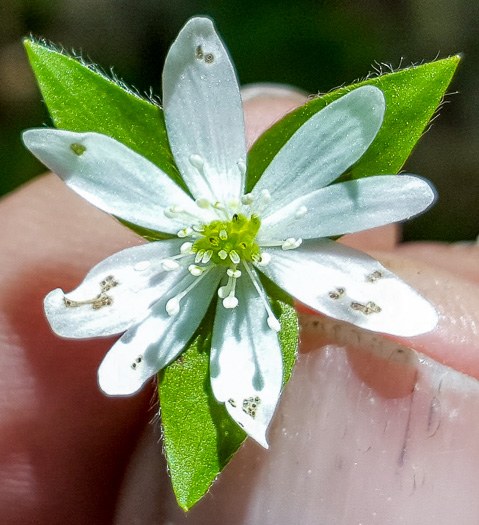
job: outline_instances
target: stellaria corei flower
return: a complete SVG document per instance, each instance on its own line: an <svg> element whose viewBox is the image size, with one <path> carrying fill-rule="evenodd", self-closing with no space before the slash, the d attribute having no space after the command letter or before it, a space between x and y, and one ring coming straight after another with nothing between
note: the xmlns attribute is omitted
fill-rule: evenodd
<svg viewBox="0 0 479 525"><path fill-rule="evenodd" d="M105 356L98 373L100 387L108 395L130 395L181 353L202 321L214 297L218 295L211 347L211 386L217 401L224 403L231 417L255 440L267 448L266 432L279 400L282 384L282 360L278 334L281 328L260 279L262 273L294 297L323 314L373 331L411 337L434 329L438 316L431 304L373 258L329 239L405 219L424 211L434 201L434 192L428 182L414 175L383 175L334 184L335 180L366 152L381 127L386 105L382 92L374 86L359 87L322 109L303 124L276 155L250 193L245 194L247 159L242 103L234 67L209 18L193 18L185 25L168 53L163 74L163 104L169 142L175 160L190 195L151 162L110 137L96 133L81 133L52 129L31 129L22 136L27 147L71 188L98 208L130 223L162 233L172 234L172 238L126 249L95 265L78 288L67 294L58 288L45 297L45 312L55 334L70 338L85 338L125 333Z"/></svg>

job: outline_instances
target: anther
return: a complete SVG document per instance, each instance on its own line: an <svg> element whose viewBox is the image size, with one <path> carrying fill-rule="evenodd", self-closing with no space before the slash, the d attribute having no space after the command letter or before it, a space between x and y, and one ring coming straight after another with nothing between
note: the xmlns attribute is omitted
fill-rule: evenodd
<svg viewBox="0 0 479 525"><path fill-rule="evenodd" d="M267 314L268 314L267 323L270 328L271 329L277 332L281 329L281 327L272 310L263 288L259 282L258 278L247 262L244 262L244 266L255 288L265 307Z"/></svg>
<svg viewBox="0 0 479 525"><path fill-rule="evenodd" d="M164 271L171 271L176 270L179 266L179 264L175 261L171 259L165 259L161 261L161 265Z"/></svg>
<svg viewBox="0 0 479 525"><path fill-rule="evenodd" d="M241 260L238 254L235 250L231 250L229 253L229 256L231 260L234 264L239 264Z"/></svg>
<svg viewBox="0 0 479 525"><path fill-rule="evenodd" d="M304 217L307 212L307 207L305 206L300 206L296 212L295 215L295 219L299 219L303 217Z"/></svg>
<svg viewBox="0 0 479 525"><path fill-rule="evenodd" d="M204 198L200 198L195 201L195 202L198 207L202 209L207 209L211 207L211 203L206 199Z"/></svg>
<svg viewBox="0 0 479 525"><path fill-rule="evenodd" d="M199 250L196 255L195 260L195 262L196 264L200 263L205 253L205 250Z"/></svg>
<svg viewBox="0 0 479 525"><path fill-rule="evenodd" d="M169 316L174 316L178 314L180 309L180 303L179 301L176 297L171 299L167 302L165 307L167 312Z"/></svg>
<svg viewBox="0 0 479 525"><path fill-rule="evenodd" d="M227 274L228 276L236 279L240 277L241 277L242 273L240 270L228 268L227 270Z"/></svg>
<svg viewBox="0 0 479 525"><path fill-rule="evenodd" d="M223 299L223 306L227 309L234 309L238 304L238 299L234 296L234 292L232 291L227 297Z"/></svg>
<svg viewBox="0 0 479 525"><path fill-rule="evenodd" d="M180 252L181 254L185 254L192 253L192 251L193 243L189 242L186 242L182 244L180 248Z"/></svg>
<svg viewBox="0 0 479 525"><path fill-rule="evenodd" d="M287 238L283 243L281 247L284 250L288 250L295 249L300 246L302 242L301 238L296 239L292 238Z"/></svg>
<svg viewBox="0 0 479 525"><path fill-rule="evenodd" d="M219 256L221 260L225 260L228 256L228 254L225 250L221 250L218 252L218 256Z"/></svg>
<svg viewBox="0 0 479 525"><path fill-rule="evenodd" d="M174 218L179 216L185 213L184 209L178 206L170 206L164 210L164 215L169 218Z"/></svg>
<svg viewBox="0 0 479 525"><path fill-rule="evenodd" d="M251 193L250 193L243 195L241 199L242 204L247 205L248 205L252 204L254 199L253 198Z"/></svg>
<svg viewBox="0 0 479 525"><path fill-rule="evenodd" d="M196 265L191 265L188 268L188 272L189 270L190 274L196 277L200 276L204 271L205 269Z"/></svg>
<svg viewBox="0 0 479 525"><path fill-rule="evenodd" d="M267 319L267 323L268 325L273 331L278 332L281 330L281 326L279 322L276 318L276 317L270 315Z"/></svg>
<svg viewBox="0 0 479 525"><path fill-rule="evenodd" d="M189 160L190 164L197 169L197 170L202 171L205 163L203 158L202 157L198 155L193 154L189 156Z"/></svg>
<svg viewBox="0 0 479 525"><path fill-rule="evenodd" d="M237 163L238 169L240 172L241 176L244 176L246 172L247 166L246 168L246 164L243 160L239 160Z"/></svg>
<svg viewBox="0 0 479 525"><path fill-rule="evenodd" d="M204 254L201 260L201 261L203 264L207 264L211 259L213 255L213 251L211 250L207 250Z"/></svg>
<svg viewBox="0 0 479 525"><path fill-rule="evenodd" d="M150 266L150 262L148 261L140 261L134 265L134 270L137 271L143 271L149 268Z"/></svg>
<svg viewBox="0 0 479 525"><path fill-rule="evenodd" d="M184 238L190 236L192 233L193 235L193 229L188 227L178 231L177 236L180 238Z"/></svg>
<svg viewBox="0 0 479 525"><path fill-rule="evenodd" d="M228 236L226 230L225 231L224 229L219 232L219 236L221 240L227 240L228 238Z"/></svg>
<svg viewBox="0 0 479 525"><path fill-rule="evenodd" d="M271 258L270 254L266 253L261 253L259 261L257 263L258 266L266 266L270 263L271 259Z"/></svg>
<svg viewBox="0 0 479 525"><path fill-rule="evenodd" d="M261 207L262 206L267 204L271 201L271 197L270 192L266 189L261 190L260 199L259 203Z"/></svg>

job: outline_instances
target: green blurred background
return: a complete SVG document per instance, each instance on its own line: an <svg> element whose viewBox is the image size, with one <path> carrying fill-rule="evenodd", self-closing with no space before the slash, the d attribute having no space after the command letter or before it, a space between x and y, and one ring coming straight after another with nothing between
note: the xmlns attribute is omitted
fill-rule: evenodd
<svg viewBox="0 0 479 525"><path fill-rule="evenodd" d="M475 240L479 232L479 133L479 42L477 36L479 24L479 3L471 0L349 0L284 2L275 0L0 0L0 195L7 193L44 170L24 149L20 141L21 129L51 124L24 54L20 38L31 33L78 52L107 71L113 65L115 74L140 91L160 94L162 66L168 47L188 17L205 13L213 18L234 59L241 83L274 82L296 85L310 93L323 92L364 77L384 63L396 68L462 52L464 58L450 91L439 117L421 140L405 169L433 180L439 192L439 200L434 209L405 227L406 239Z"/></svg>

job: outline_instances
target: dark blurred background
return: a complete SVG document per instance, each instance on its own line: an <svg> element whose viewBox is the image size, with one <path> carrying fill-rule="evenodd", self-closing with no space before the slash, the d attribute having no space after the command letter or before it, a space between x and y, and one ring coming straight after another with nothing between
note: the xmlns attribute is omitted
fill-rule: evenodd
<svg viewBox="0 0 479 525"><path fill-rule="evenodd" d="M465 56L450 91L440 116L421 140L405 169L429 178L439 190L439 200L434 209L405 227L405 236L409 239L475 240L479 232L479 42L477 35L479 24L479 3L471 0L337 0L285 2L278 0L0 0L0 195L7 193L42 171L42 167L24 149L20 141L20 130L50 122L27 62L21 42L23 36L33 34L80 53L106 70L113 66L115 74L140 91L160 94L162 66L168 47L187 18L197 14L206 14L213 18L234 59L241 83L274 82L296 85L310 93L323 92L364 77L382 62L396 68L461 52Z"/></svg>

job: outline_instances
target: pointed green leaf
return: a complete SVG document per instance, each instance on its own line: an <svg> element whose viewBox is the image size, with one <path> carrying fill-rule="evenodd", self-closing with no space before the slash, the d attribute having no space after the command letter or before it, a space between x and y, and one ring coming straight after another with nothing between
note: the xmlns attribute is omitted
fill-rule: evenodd
<svg viewBox="0 0 479 525"><path fill-rule="evenodd" d="M210 386L209 363L213 318L216 307L213 303L198 333L194 337L186 351L181 354L177 360L160 374L159 388L165 452L167 457L173 487L178 503L186 512L206 493L211 484L226 465L247 436L229 416L223 404L216 402ZM284 364L284 384L289 379L296 356L298 336L298 324L297 315L291 299L271 282L264 282L265 286L271 297L271 303L274 311L281 323L282 328L279 334Z"/></svg>
<svg viewBox="0 0 479 525"><path fill-rule="evenodd" d="M95 68L43 44L26 38L24 44L44 100L56 127L73 131L82 132L86 131L103 133L116 139L153 162L174 180L185 188L175 164L168 142L162 109L156 104L144 99L121 83L111 80Z"/></svg>
<svg viewBox="0 0 479 525"><path fill-rule="evenodd" d="M360 83L350 85L314 99L282 119L262 135L253 146L249 154L247 191L251 191L261 175L277 153L301 125L321 109L341 96L363 85L375 85L383 91L386 101L386 112L382 127L373 143L364 155L340 180L356 179L367 176L398 173L441 103L461 57L457 55L448 58L372 78Z"/></svg>

